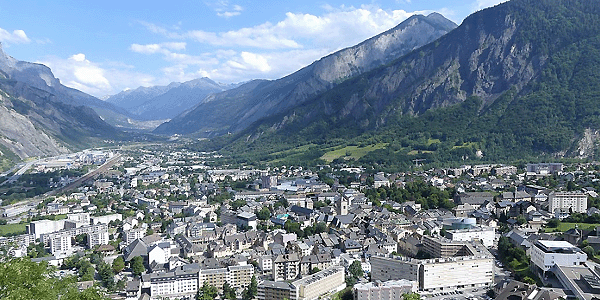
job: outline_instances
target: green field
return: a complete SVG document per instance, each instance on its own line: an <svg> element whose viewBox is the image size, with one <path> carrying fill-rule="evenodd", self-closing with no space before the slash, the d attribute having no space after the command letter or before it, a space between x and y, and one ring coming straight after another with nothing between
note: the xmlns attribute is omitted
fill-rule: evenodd
<svg viewBox="0 0 600 300"><path fill-rule="evenodd" d="M600 226L600 224L577 223L573 223L561 222L558 226L557 228L545 228L544 231L547 232L565 232L573 228L577 225L579 229L586 229L590 230Z"/></svg>
<svg viewBox="0 0 600 300"><path fill-rule="evenodd" d="M9 234L13 234L18 233L16 234L26 233L26 224L9 224L5 225L0 225L0 236L5 236Z"/></svg>
<svg viewBox="0 0 600 300"><path fill-rule="evenodd" d="M328 162L330 162L338 158L342 157L346 157L354 159L358 159L362 157L372 151L385 148L389 144L385 143L378 143L380 144L371 145L363 147L355 146L348 146L338 149L332 150L324 154L321 158L322 159Z"/></svg>

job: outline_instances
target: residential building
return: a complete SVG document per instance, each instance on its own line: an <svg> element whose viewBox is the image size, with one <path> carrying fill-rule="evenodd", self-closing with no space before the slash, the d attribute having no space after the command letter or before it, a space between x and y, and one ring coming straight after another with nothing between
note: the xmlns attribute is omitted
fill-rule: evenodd
<svg viewBox="0 0 600 300"><path fill-rule="evenodd" d="M551 192L548 198L549 211L553 213L558 209L566 209L573 212L586 213L587 209L587 195L581 192Z"/></svg>
<svg viewBox="0 0 600 300"><path fill-rule="evenodd" d="M341 266L336 266L321 271L309 276L293 282L292 285L296 287L297 300L315 300L326 294L340 291L346 287L345 280L345 269Z"/></svg>
<svg viewBox="0 0 600 300"><path fill-rule="evenodd" d="M231 287L236 289L245 287L249 285L254 274L254 265L239 265L237 266L230 266L226 268L206 269L200 270L199 275L199 285L202 286L206 282L220 289L221 289L224 283L228 282Z"/></svg>
<svg viewBox="0 0 600 300"><path fill-rule="evenodd" d="M353 288L354 300L403 300L402 294L408 293L417 292L418 286L417 282L406 280L391 280L383 282L379 281L366 283L361 283L355 284Z"/></svg>
<svg viewBox="0 0 600 300"><path fill-rule="evenodd" d="M588 255L578 248L565 241L537 240L531 248L531 262L543 272L549 271L555 266L576 266L585 263Z"/></svg>
<svg viewBox="0 0 600 300"><path fill-rule="evenodd" d="M462 229L446 230L446 237L453 241L463 242L474 241L478 241L488 248L494 246L495 234L495 230L493 227L482 226L469 229Z"/></svg>
<svg viewBox="0 0 600 300"><path fill-rule="evenodd" d="M288 254L284 254L277 256L273 263L273 277L274 281L287 280L294 280L300 275L301 265L301 261L298 253L292 253Z"/></svg>
<svg viewBox="0 0 600 300"><path fill-rule="evenodd" d="M527 164L526 169L527 173L533 173L545 175L546 174L552 174L556 173L561 172L563 168L563 164L561 163L539 163L537 164Z"/></svg>
<svg viewBox="0 0 600 300"><path fill-rule="evenodd" d="M291 284L287 282L281 281L264 281L258 284L257 299L260 300L282 300L286 299L291 300L297 300L296 287Z"/></svg>
<svg viewBox="0 0 600 300"><path fill-rule="evenodd" d="M194 268L179 268L171 272L159 273L152 273L144 276L144 281L149 282L150 284L150 289L151 297L156 299L161 298L166 298L187 296L194 297L198 291L199 285L198 277L199 267Z"/></svg>
<svg viewBox="0 0 600 300"><path fill-rule="evenodd" d="M372 256L370 260L371 266L371 281L381 281L405 279L418 282L418 290L426 292L443 291L492 286L494 277L493 271L494 265L494 258L485 247L479 243L463 242L452 242L448 240L424 237L423 241L425 250L438 257L431 259L417 259L404 257L386 256Z"/></svg>
<svg viewBox="0 0 600 300"><path fill-rule="evenodd" d="M87 233L88 242L88 246L90 250L96 246L104 245L108 244L110 240L108 231L95 231Z"/></svg>
<svg viewBox="0 0 600 300"><path fill-rule="evenodd" d="M55 257L60 258L66 257L72 254L71 240L71 236L67 233L64 232L59 234L53 234L48 240L49 245L50 247L50 251Z"/></svg>

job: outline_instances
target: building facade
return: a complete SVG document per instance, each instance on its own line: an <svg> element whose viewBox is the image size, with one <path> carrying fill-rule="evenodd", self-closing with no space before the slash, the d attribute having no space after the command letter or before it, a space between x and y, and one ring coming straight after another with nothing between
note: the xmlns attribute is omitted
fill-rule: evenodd
<svg viewBox="0 0 600 300"><path fill-rule="evenodd" d="M565 241L558 241L538 240L531 248L531 262L543 272L549 271L551 269L555 266L576 266L585 263L588 255L578 248Z"/></svg>
<svg viewBox="0 0 600 300"><path fill-rule="evenodd" d="M579 192L551 192L548 198L550 212L554 213L557 209L566 209L572 212L586 213L587 209L587 195L583 193Z"/></svg>
<svg viewBox="0 0 600 300"><path fill-rule="evenodd" d="M418 288L417 282L405 280L392 280L383 282L379 281L362 284L354 284L353 290L354 300L403 300L403 294L408 293L416 292Z"/></svg>

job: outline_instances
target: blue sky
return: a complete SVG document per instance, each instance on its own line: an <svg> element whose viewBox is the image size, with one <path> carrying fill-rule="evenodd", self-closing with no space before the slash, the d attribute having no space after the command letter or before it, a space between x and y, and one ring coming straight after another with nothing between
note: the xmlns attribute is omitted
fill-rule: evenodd
<svg viewBox="0 0 600 300"><path fill-rule="evenodd" d="M270 1L226 0L115 1L111 0L93 1L37 1L22 0L18 1L0 1L0 40L6 53L20 60L42 63L49 66L62 83L99 97L115 94L122 90L141 86L164 85L174 81L181 82L201 77L208 77L218 82L231 83L260 78L275 79L291 73L334 51L353 45L393 27L413 14L440 13L458 24L472 12L497 4L503 0L408 0L370 1L340 0Z"/></svg>

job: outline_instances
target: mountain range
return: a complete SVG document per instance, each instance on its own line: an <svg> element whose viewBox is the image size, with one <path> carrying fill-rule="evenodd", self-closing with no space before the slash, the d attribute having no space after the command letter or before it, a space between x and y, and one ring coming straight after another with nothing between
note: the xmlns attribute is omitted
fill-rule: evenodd
<svg viewBox="0 0 600 300"><path fill-rule="evenodd" d="M290 75L274 81L255 80L221 93L210 95L190 110L168 122L159 126L154 132L161 134L185 134L198 133L203 136L213 136L233 132L239 132L260 119L277 114L302 104L306 101L334 87L343 81L387 63L436 39L452 30L457 25L439 14L433 13L428 16L416 15L409 18L397 26L385 32L352 47L344 49L325 57Z"/></svg>
<svg viewBox="0 0 600 300"><path fill-rule="evenodd" d="M254 80L238 85L224 85L202 78L188 82L126 91L111 97L107 102L61 85L46 66L17 61L0 51L0 149L3 160L11 155L21 157L54 154L95 139L123 136L122 132L104 122L133 124L136 120L172 119L153 130L157 134L184 134L212 139L194 144L190 148L220 150L238 157L236 162L283 162L296 164L358 159L360 163L390 170L409 166L416 159L439 165L449 162L553 159L563 157L592 157L599 154L600 122L600 0L512 0L472 14L458 26L438 14L412 16L394 28L354 46L335 52L292 74L277 80Z"/></svg>
<svg viewBox="0 0 600 300"><path fill-rule="evenodd" d="M460 26L432 42L371 70L348 79L327 90L309 97L304 102L258 120L236 134L211 143L238 153L248 154L247 160L276 161L283 152L307 145L310 158L323 159L328 152L350 145L377 145L376 149L361 157L361 163L393 168L409 166L414 159L424 159L431 163L460 162L466 159L489 161L524 159L553 159L559 157L591 157L597 150L597 139L600 126L600 75L600 0L513 0L475 13L465 19ZM158 131L180 119L176 119L159 127ZM271 149L276 155L264 154L265 149Z"/></svg>
<svg viewBox="0 0 600 300"><path fill-rule="evenodd" d="M125 110L134 118L145 121L154 120L165 120L173 118L201 102L204 98L210 94L222 92L237 86L236 84L223 84L217 83L208 78L200 78L182 83L174 82L166 86L139 87L133 90L127 90L106 99L106 102L110 103Z"/></svg>
<svg viewBox="0 0 600 300"><path fill-rule="evenodd" d="M91 107L99 107L118 110L107 103L79 91L63 86L47 66L17 60L5 54L0 44L0 165L5 168L7 162L22 159L33 156L44 156L61 154L78 147L83 147L94 143L99 140L118 137L120 132L102 120Z"/></svg>

